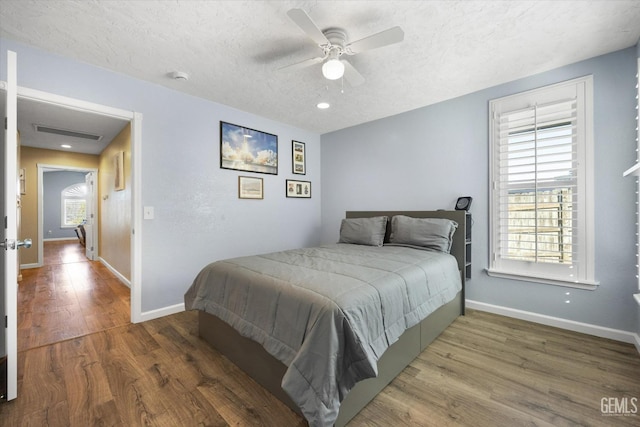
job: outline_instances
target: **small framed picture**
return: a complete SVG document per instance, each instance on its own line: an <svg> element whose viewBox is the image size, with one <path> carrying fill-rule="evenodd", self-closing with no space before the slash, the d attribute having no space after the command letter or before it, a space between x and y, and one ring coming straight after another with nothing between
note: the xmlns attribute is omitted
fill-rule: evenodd
<svg viewBox="0 0 640 427"><path fill-rule="evenodd" d="M115 178L114 185L115 191L120 191L125 189L124 172L124 151L118 151L114 156L114 171Z"/></svg>
<svg viewBox="0 0 640 427"><path fill-rule="evenodd" d="M305 147L305 143L293 140L292 141L292 173L297 174L306 175L306 164Z"/></svg>
<svg viewBox="0 0 640 427"><path fill-rule="evenodd" d="M311 182L307 181L290 180L286 180L286 197L299 198L311 198Z"/></svg>
<svg viewBox="0 0 640 427"><path fill-rule="evenodd" d="M263 199L263 179L254 177L244 176L238 176L238 192L239 198L244 199Z"/></svg>

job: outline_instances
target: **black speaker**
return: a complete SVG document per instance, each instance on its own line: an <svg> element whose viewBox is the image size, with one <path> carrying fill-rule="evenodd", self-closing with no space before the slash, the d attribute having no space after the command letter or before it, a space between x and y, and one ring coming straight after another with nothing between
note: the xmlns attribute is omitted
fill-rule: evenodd
<svg viewBox="0 0 640 427"><path fill-rule="evenodd" d="M468 196L464 196L466 197L460 197L458 198L455 206L455 210L463 210L468 211L470 208L472 200L472 197Z"/></svg>

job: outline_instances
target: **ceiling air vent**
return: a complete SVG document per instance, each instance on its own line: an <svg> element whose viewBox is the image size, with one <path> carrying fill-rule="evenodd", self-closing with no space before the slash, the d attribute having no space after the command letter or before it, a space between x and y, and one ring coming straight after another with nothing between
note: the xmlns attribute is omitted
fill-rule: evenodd
<svg viewBox="0 0 640 427"><path fill-rule="evenodd" d="M48 133L53 134L90 140L95 141L100 141L102 138L102 136L88 133L84 132L68 130L64 129L56 128L49 126L34 124L35 130L38 132Z"/></svg>

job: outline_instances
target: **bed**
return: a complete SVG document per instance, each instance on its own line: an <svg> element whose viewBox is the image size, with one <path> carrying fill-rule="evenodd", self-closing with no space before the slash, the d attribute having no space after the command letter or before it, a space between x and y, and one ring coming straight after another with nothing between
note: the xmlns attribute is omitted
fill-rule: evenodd
<svg viewBox="0 0 640 427"><path fill-rule="evenodd" d="M465 212L459 211L349 211L342 222L339 243L213 262L202 269L185 295L185 308L199 310L199 334L212 345L287 405L306 418L311 426L343 426L354 416L458 316L464 313Z"/></svg>

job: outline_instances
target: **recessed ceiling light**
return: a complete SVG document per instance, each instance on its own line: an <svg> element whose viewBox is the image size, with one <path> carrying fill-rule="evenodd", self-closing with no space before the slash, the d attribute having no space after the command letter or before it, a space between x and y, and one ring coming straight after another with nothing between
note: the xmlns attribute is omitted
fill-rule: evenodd
<svg viewBox="0 0 640 427"><path fill-rule="evenodd" d="M331 105L327 102L321 102L317 104L317 108L320 109L328 109L330 106Z"/></svg>
<svg viewBox="0 0 640 427"><path fill-rule="evenodd" d="M62 144L61 147L67 149L73 148L72 147L72 146L68 144Z"/></svg>

